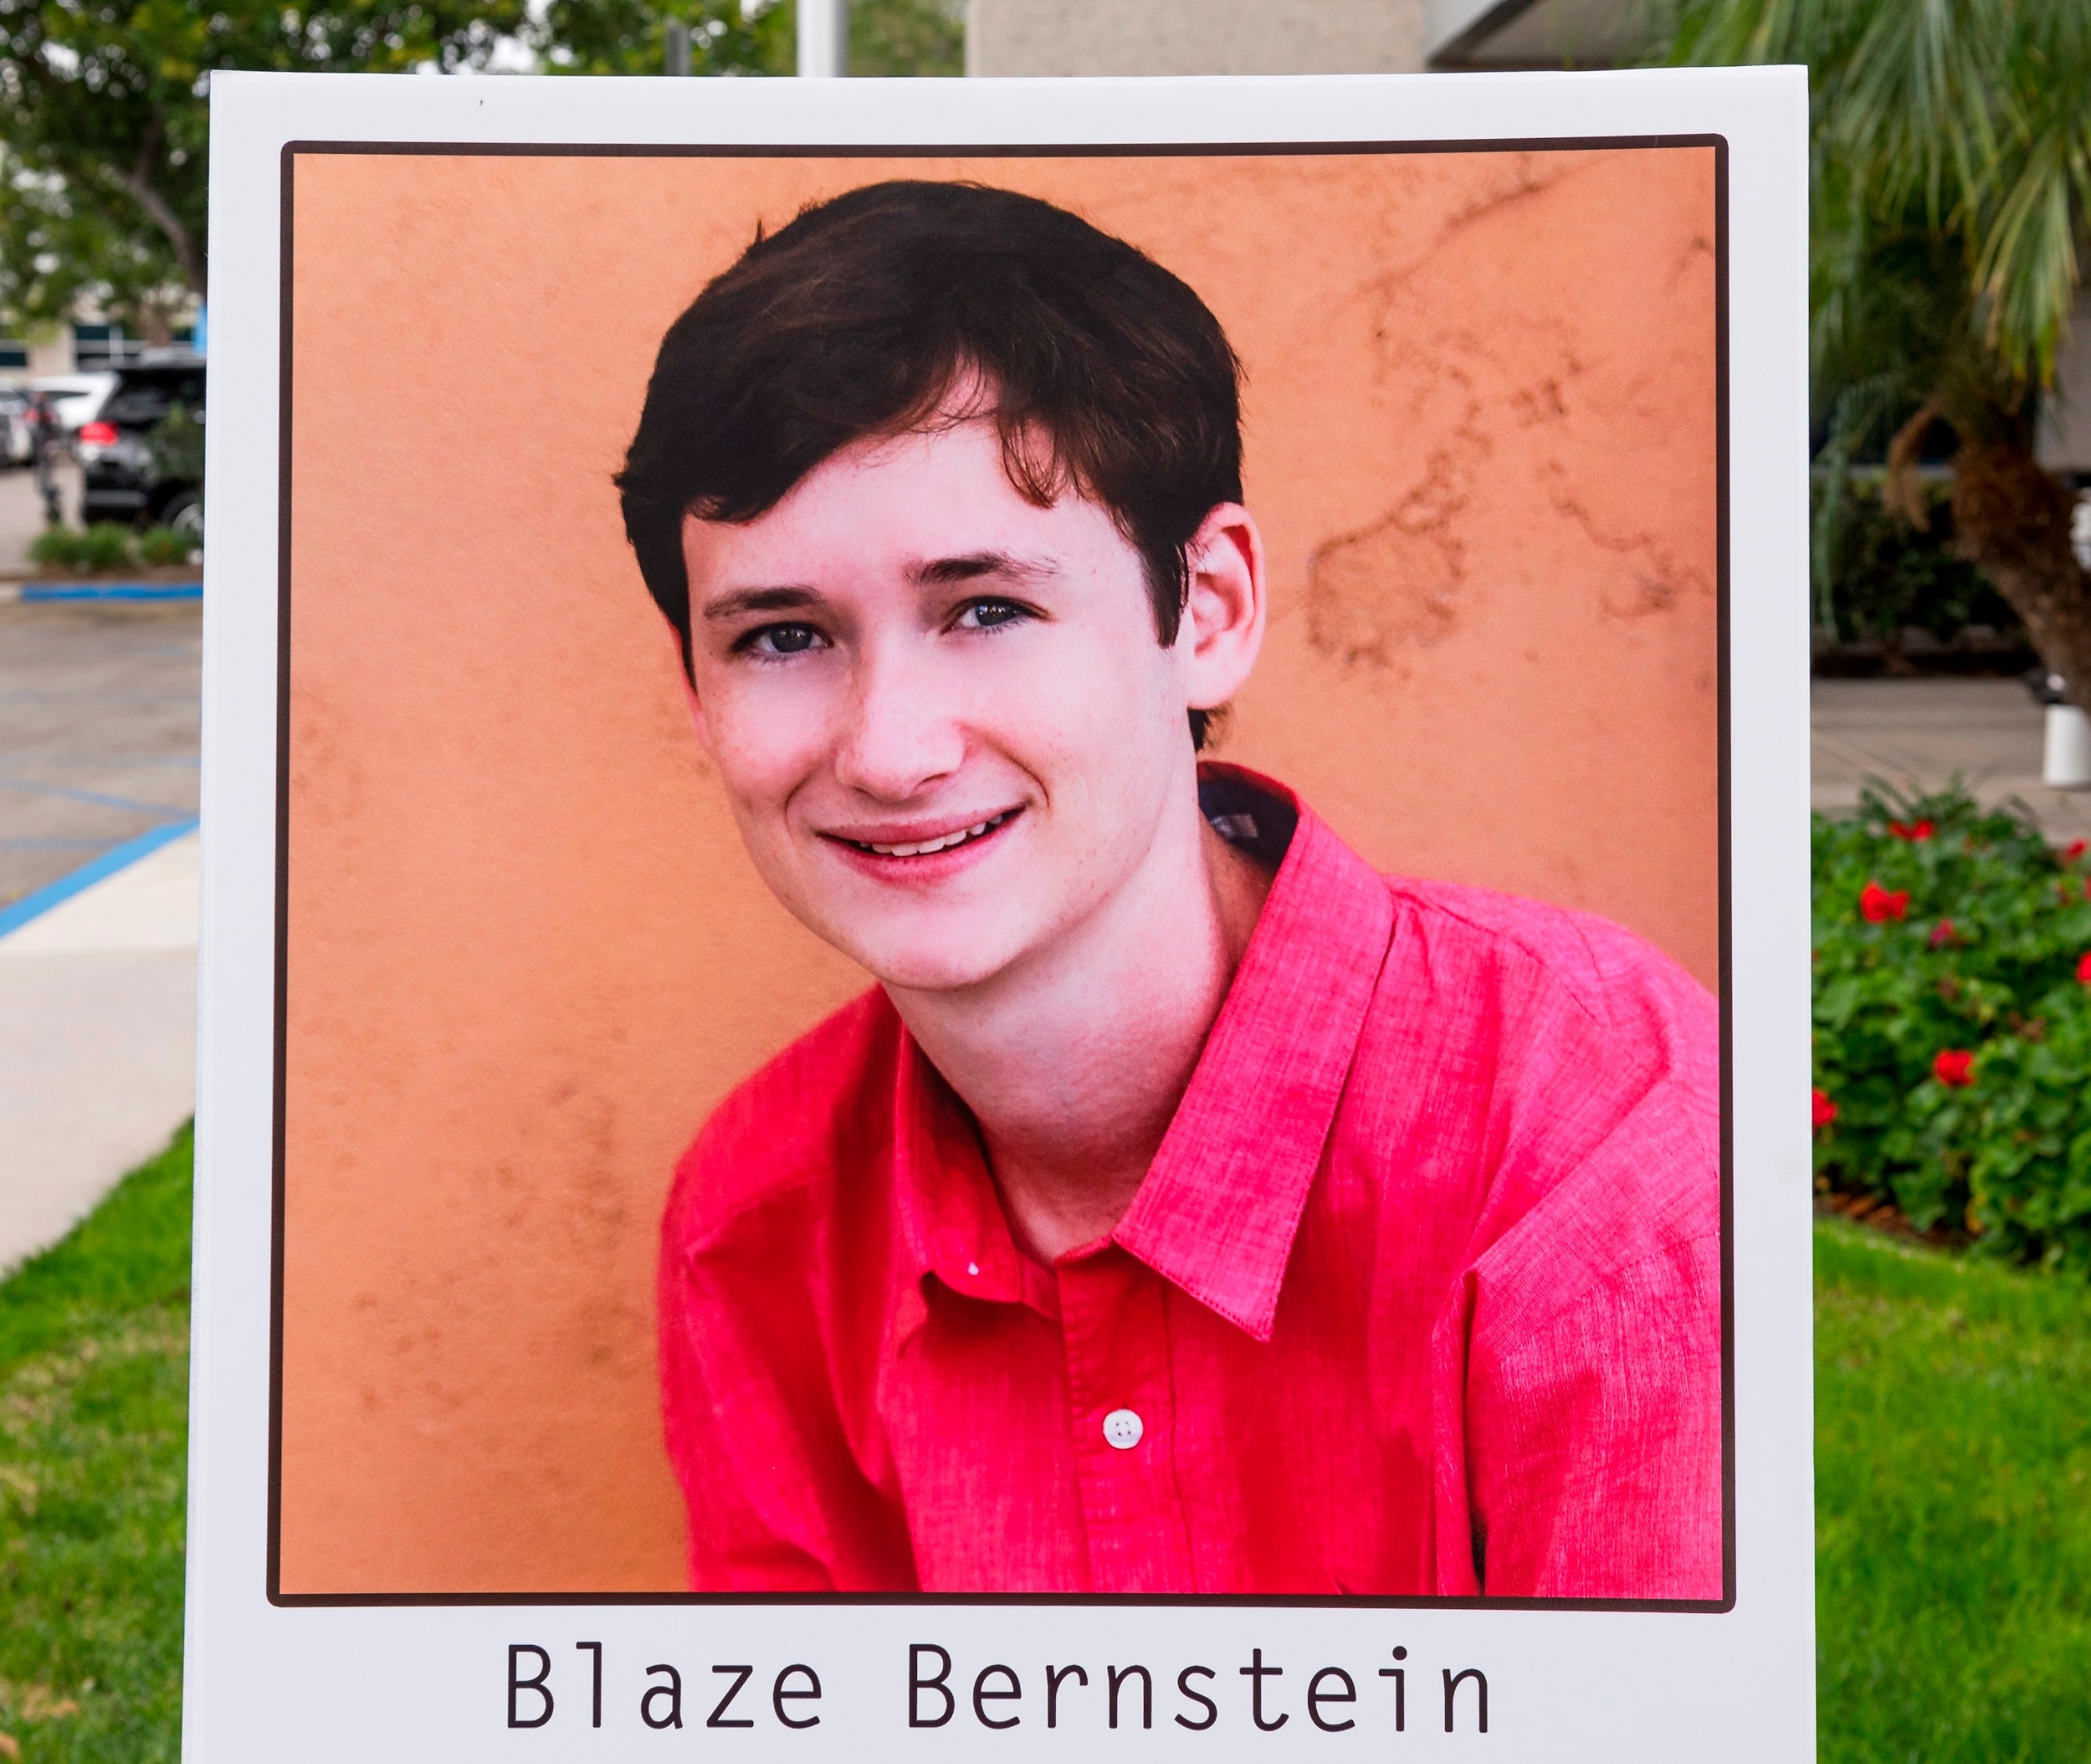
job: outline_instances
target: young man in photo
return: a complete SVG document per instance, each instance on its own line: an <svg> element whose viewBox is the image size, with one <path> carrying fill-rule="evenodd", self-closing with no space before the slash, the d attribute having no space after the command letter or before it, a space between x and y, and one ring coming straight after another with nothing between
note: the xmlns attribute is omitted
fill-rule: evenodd
<svg viewBox="0 0 2091 1764"><path fill-rule="evenodd" d="M1379 877L1283 785L1198 755L1256 661L1267 612L1263 549L1242 494L1237 364L1219 325L1190 288L1131 247L1039 200L973 186L900 182L848 192L755 243L668 331L621 481L626 524L649 588L680 637L696 725L754 864L783 904L878 983L752 1077L717 1110L681 1165L664 1224L658 1309L666 1440L688 1500L692 1585L705 1590L1719 1598L1723 1594L1718 1034L1714 1000L1659 953L1604 922L1477 889Z"/></svg>

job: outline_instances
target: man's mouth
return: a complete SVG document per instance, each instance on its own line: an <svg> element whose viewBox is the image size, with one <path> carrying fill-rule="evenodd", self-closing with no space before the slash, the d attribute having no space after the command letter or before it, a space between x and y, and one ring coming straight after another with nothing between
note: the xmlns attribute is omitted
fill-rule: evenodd
<svg viewBox="0 0 2091 1764"><path fill-rule="evenodd" d="M838 834L828 836L859 851L887 858L906 858L925 856L951 850L986 837L1008 821L1019 811L1012 808L975 824L919 841L884 843L853 839Z"/></svg>

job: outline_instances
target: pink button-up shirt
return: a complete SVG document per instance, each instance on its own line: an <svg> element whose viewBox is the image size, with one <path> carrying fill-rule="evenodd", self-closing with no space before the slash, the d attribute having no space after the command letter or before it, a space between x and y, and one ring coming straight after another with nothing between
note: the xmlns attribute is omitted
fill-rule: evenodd
<svg viewBox="0 0 2091 1764"><path fill-rule="evenodd" d="M1723 1596L1718 1019L1708 994L1648 944L1606 923L1476 889L1379 878L1310 812L1300 811L1256 930L1166 1137L1129 1210L1109 1237L1041 1267L1015 1248L972 1118L874 990L809 1033L727 1099L683 1161L665 1221L658 1304L666 1439L689 1504L692 1581L698 1589L1401 1595L1718 1600ZM1298 807L1281 788L1226 768L1221 777Z"/></svg>

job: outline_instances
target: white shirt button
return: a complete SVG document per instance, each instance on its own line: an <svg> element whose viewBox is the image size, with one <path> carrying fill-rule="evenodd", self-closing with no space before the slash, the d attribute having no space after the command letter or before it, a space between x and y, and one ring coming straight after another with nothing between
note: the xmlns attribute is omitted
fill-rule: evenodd
<svg viewBox="0 0 2091 1764"><path fill-rule="evenodd" d="M1121 1408L1111 1412L1104 1418L1102 1429L1106 1442L1113 1448L1120 1450L1129 1450L1139 1443L1144 1434L1144 1424L1140 1416L1132 1409Z"/></svg>

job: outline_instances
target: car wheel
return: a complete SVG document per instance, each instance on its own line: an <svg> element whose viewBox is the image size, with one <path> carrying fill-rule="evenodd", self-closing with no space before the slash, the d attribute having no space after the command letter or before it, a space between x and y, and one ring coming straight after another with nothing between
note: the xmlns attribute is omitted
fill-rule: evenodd
<svg viewBox="0 0 2091 1764"><path fill-rule="evenodd" d="M161 524L190 536L200 545L202 542L204 526L203 501L200 492L191 491L182 493L168 504L160 516Z"/></svg>

